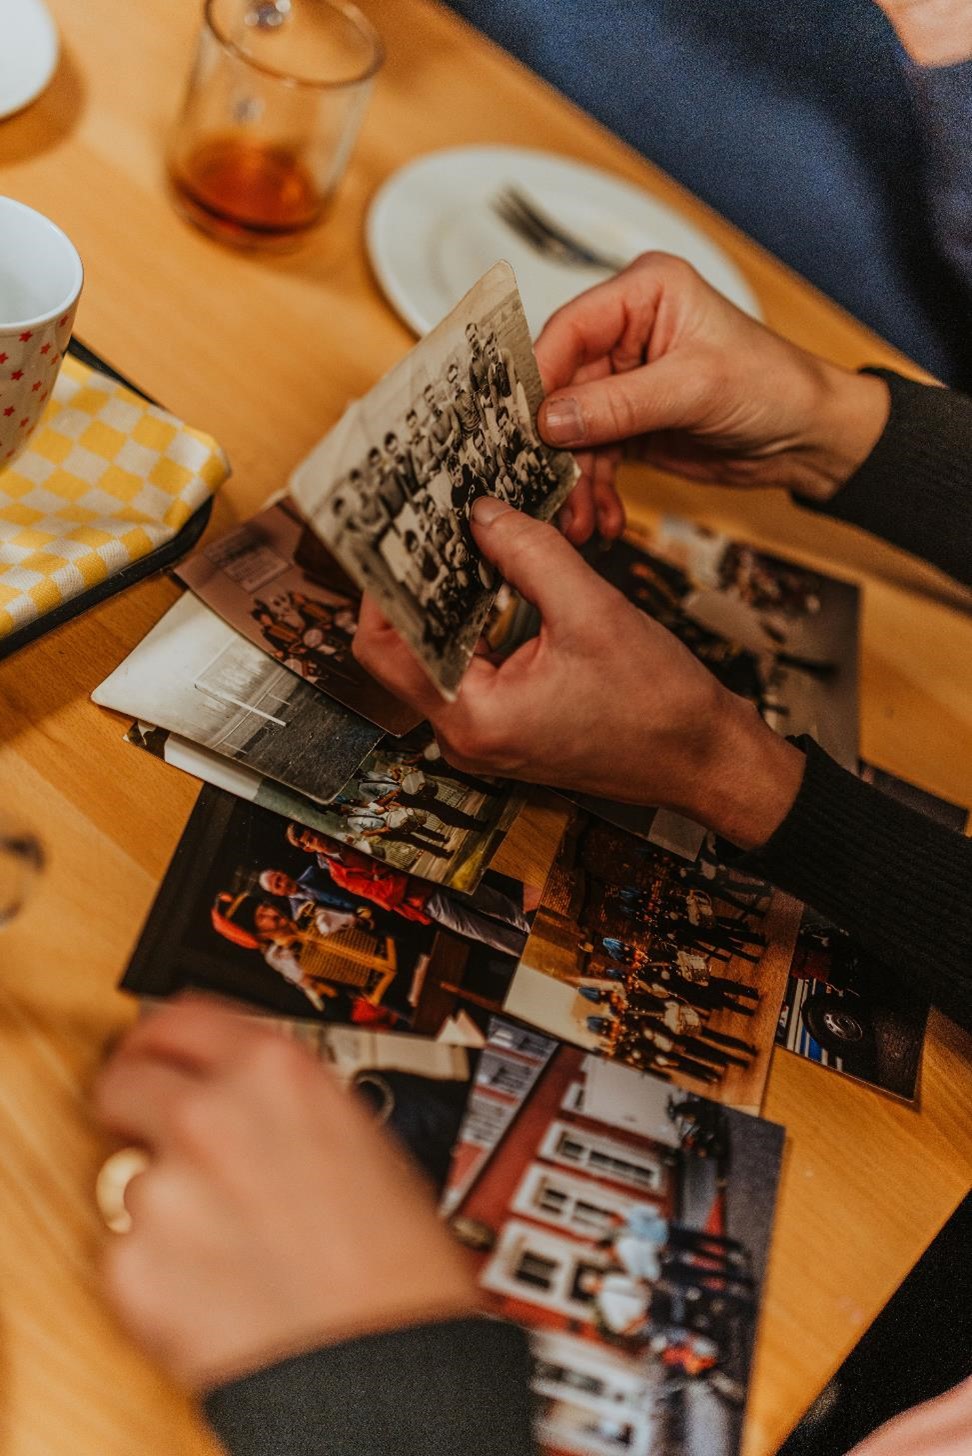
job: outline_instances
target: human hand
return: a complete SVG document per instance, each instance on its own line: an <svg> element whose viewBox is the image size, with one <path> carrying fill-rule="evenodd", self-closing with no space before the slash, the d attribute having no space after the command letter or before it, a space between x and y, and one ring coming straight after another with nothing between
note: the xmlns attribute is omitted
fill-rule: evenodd
<svg viewBox="0 0 972 1456"><path fill-rule="evenodd" d="M472 527L480 550L510 584L541 611L541 632L497 666L485 656L473 657L454 703L446 703L370 597L364 596L354 650L365 669L430 720L447 760L466 772L495 774L680 811L747 849L763 843L781 821L797 793L804 766L803 755L766 727L752 706L725 689L677 639L596 574L553 528L488 497L479 499L472 510Z"/></svg>
<svg viewBox="0 0 972 1456"><path fill-rule="evenodd" d="M906 1452L911 1456L966 1456L972 1448L972 1379L968 1379L936 1399L904 1412L882 1427L853 1449L849 1456L900 1456Z"/></svg>
<svg viewBox="0 0 972 1456"><path fill-rule="evenodd" d="M972 6L968 0L875 0L887 17L909 56L920 65L934 67L955 64L972 58Z"/></svg>
<svg viewBox="0 0 972 1456"><path fill-rule="evenodd" d="M126 1195L132 1231L112 1238L105 1254L108 1295L133 1336L183 1384L200 1391L285 1356L351 1336L472 1311L478 1302L475 1284L463 1256L436 1217L431 1192L404 1152L305 1049L217 1002L188 997L149 1017L129 1033L100 1076L95 1091L95 1112L113 1136L147 1149L150 1165L129 1184Z"/></svg>
<svg viewBox="0 0 972 1456"><path fill-rule="evenodd" d="M782 486L817 501L827 500L871 451L884 427L889 409L887 387L879 378L845 371L796 347L748 317L701 279L688 263L661 253L647 253L622 272L570 302L552 316L536 342L536 353L547 396L539 411L539 428L548 444L575 450L584 475L565 508L572 513L566 532L571 540L586 539L594 510L606 536L613 533L620 509L613 483L622 445L642 459L695 480L739 486Z"/></svg>

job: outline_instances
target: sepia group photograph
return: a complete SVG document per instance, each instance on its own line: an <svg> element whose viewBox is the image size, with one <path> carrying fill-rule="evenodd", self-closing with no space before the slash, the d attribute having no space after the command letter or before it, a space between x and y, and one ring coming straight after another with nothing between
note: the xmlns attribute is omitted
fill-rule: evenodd
<svg viewBox="0 0 972 1456"><path fill-rule="evenodd" d="M515 279L508 264L497 263L446 318L361 400L351 405L338 425L299 466L290 480L291 496L315 531L361 588L369 590L445 696L453 697L485 623L499 580L480 554L469 521L475 500L490 494L531 515L549 520L557 511L578 477L572 456L546 447L536 429L536 414L544 395Z"/></svg>
<svg viewBox="0 0 972 1456"><path fill-rule="evenodd" d="M856 767L858 752L857 658L860 602L857 587L771 556L681 518L664 517L654 526L640 526L591 558L595 569L636 605L678 637L730 690L752 702L768 725L785 735L812 734L828 753L851 770Z"/></svg>
<svg viewBox="0 0 972 1456"><path fill-rule="evenodd" d="M307 528L292 503L285 497L207 546L178 567L176 574L202 601L244 637L303 679L391 734L401 734L416 726L420 716L387 692L358 663L352 652L361 592L319 543L307 565L297 560Z"/></svg>

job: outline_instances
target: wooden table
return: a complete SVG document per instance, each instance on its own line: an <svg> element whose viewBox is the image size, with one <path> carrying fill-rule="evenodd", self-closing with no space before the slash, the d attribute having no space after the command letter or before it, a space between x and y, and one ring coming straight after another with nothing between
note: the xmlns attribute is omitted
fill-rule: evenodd
<svg viewBox="0 0 972 1456"><path fill-rule="evenodd" d="M635 180L703 225L744 269L774 327L851 366L867 360L908 366L873 336L496 49L425 0L365 3L388 42L389 59L331 221L300 254L272 259L234 255L197 234L173 213L164 193L161 152L181 92L200 6L193 0L51 0L64 37L64 59L50 91L23 115L0 124L1 189L45 211L64 226L81 250L88 274L77 325L80 336L170 408L219 436L236 469L214 515L217 529L252 512L336 418L349 397L366 389L411 342L374 285L361 244L364 209L376 186L399 164L433 147L466 142L524 143L563 152ZM0 798L44 836L50 865L26 911L0 939L0 1436L4 1456L186 1456L214 1449L192 1409L134 1351L101 1304L95 1267L99 1230L91 1189L103 1148L86 1115L85 1086L131 1008L113 989L197 793L193 781L120 743L121 720L90 705L87 694L137 642L176 596L169 581L153 580L20 653L0 669ZM774 1061L765 1113L788 1126L790 1138L748 1421L747 1456L772 1453L963 1195L972 1177L970 1040L936 1016L925 1053L920 1113L782 1053ZM958 802L972 804L972 686L957 665L972 661L972 618L944 604L960 595L933 571L776 498L700 490L642 472L629 478L631 512L673 506L864 582L861 751L870 759Z"/></svg>

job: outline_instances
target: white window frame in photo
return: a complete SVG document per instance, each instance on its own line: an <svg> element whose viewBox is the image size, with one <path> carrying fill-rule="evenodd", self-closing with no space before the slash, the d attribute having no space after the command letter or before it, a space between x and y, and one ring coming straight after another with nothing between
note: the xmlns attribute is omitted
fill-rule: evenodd
<svg viewBox="0 0 972 1456"><path fill-rule="evenodd" d="M572 1122L568 1123L557 1119L550 1123L537 1152L540 1157L575 1171L584 1171L593 1176L645 1193L663 1196L666 1188L667 1169L661 1156L649 1154L619 1140L595 1133ZM643 1166L649 1174L649 1182L635 1182L620 1171L615 1175L590 1166L591 1150L597 1150L605 1156L635 1166ZM581 1162L564 1156L559 1150L558 1145L563 1137L568 1136L585 1145L585 1154Z"/></svg>
<svg viewBox="0 0 972 1456"><path fill-rule="evenodd" d="M570 1299L568 1292L573 1284L577 1266L580 1262L606 1269L609 1263L609 1256L575 1240L516 1219L511 1219L504 1225L492 1256L481 1275L481 1285L492 1292L555 1311L569 1318L591 1323L591 1304ZM516 1278L514 1270L525 1253L532 1253L541 1258L553 1260L557 1266L551 1290L545 1291Z"/></svg>
<svg viewBox="0 0 972 1456"><path fill-rule="evenodd" d="M576 1217L576 1204L581 1199L604 1206L606 1213L617 1213L622 1219L642 1200L628 1197L598 1180L568 1172L560 1165L544 1162L535 1162L528 1165L509 1205L512 1212L564 1230L580 1238L594 1241L611 1233L610 1222L600 1233ZM541 1207L538 1200L542 1187L551 1185L561 1188L568 1200L563 1212L557 1214Z"/></svg>
<svg viewBox="0 0 972 1456"><path fill-rule="evenodd" d="M536 1435L545 1445L581 1456L631 1456L651 1456L656 1441L655 1403L664 1393L666 1375L657 1362L646 1362L603 1345L560 1332L538 1329L531 1332L531 1349L534 1360L590 1375L602 1382L602 1390L596 1394L535 1374L530 1384L535 1394L553 1403L537 1420ZM618 1444L586 1436L581 1445L568 1425L557 1420L558 1409L570 1406L601 1415L622 1416L635 1430L635 1443L619 1449Z"/></svg>

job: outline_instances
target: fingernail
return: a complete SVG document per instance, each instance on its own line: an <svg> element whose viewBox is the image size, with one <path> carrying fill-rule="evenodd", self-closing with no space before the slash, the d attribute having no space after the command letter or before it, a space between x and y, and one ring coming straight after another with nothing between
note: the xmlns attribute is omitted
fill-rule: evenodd
<svg viewBox="0 0 972 1456"><path fill-rule="evenodd" d="M548 443L562 445L574 445L582 443L585 437L584 420L576 400L570 396L546 402L542 409L541 425L543 434Z"/></svg>
<svg viewBox="0 0 972 1456"><path fill-rule="evenodd" d="M476 499L473 505L471 513L472 520L479 526L488 526L502 514L509 512L512 508L504 502L492 497L483 496Z"/></svg>

